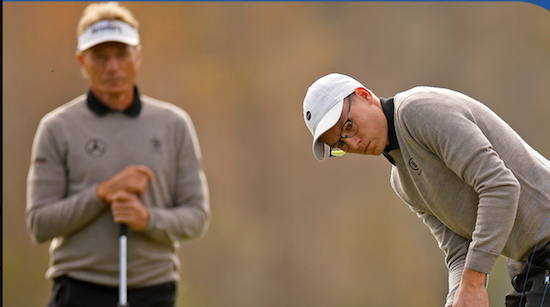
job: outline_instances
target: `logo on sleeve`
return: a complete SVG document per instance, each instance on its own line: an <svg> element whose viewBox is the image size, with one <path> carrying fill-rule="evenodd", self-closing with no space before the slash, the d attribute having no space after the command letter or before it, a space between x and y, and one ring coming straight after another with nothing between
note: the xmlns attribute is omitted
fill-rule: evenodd
<svg viewBox="0 0 550 307"><path fill-rule="evenodd" d="M47 163L47 159L44 157L36 157L33 162L34 162L35 165L43 165Z"/></svg>
<svg viewBox="0 0 550 307"><path fill-rule="evenodd" d="M106 143L104 140L97 138L91 138L86 142L85 146L85 150L88 155L95 158L99 158L99 157L103 156L106 151Z"/></svg>

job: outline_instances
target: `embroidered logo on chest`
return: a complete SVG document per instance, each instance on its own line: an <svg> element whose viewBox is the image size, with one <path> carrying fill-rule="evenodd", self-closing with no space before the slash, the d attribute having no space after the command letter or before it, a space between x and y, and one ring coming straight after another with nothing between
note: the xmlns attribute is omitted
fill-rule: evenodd
<svg viewBox="0 0 550 307"><path fill-rule="evenodd" d="M410 158L408 162L410 168L414 171L419 175L422 173L422 169L417 165L413 158Z"/></svg>
<svg viewBox="0 0 550 307"><path fill-rule="evenodd" d="M162 143L160 139L156 138L153 138L149 140L148 145L150 149L153 153L160 153L162 148Z"/></svg>
<svg viewBox="0 0 550 307"><path fill-rule="evenodd" d="M104 140L97 138L91 138L86 142L85 146L85 150L88 155L95 158L98 158L104 155L106 151L106 143Z"/></svg>

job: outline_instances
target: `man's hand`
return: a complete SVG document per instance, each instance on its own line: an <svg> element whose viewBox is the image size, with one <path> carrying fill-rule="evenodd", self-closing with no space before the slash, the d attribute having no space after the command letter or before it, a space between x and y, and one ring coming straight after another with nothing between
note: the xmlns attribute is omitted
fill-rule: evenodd
<svg viewBox="0 0 550 307"><path fill-rule="evenodd" d="M149 222L149 212L136 195L123 190L121 190L107 196L107 201L111 203L111 209L113 217L115 223L126 224L131 229L135 231L141 231L145 230Z"/></svg>
<svg viewBox="0 0 550 307"><path fill-rule="evenodd" d="M120 190L126 191L141 196L146 190L148 184L154 180L154 174L149 167L142 165L130 165L109 179L99 184L98 185L96 191L99 199L104 202L109 202L107 196Z"/></svg>
<svg viewBox="0 0 550 307"><path fill-rule="evenodd" d="M487 291L485 287L486 278L486 274L468 269L464 269L462 280L458 289L455 295L454 303L452 307L489 307Z"/></svg>

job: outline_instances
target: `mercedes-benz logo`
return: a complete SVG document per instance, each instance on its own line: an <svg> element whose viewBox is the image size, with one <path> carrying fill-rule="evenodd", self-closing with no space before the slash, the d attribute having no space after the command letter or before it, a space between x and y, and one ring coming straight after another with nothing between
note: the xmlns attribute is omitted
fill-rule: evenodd
<svg viewBox="0 0 550 307"><path fill-rule="evenodd" d="M106 143L104 140L97 138L91 138L86 142L85 149L86 153L90 156L96 158L103 156L106 150Z"/></svg>
<svg viewBox="0 0 550 307"><path fill-rule="evenodd" d="M151 149L153 153L159 153L162 147L162 141L156 138L153 138L149 140L149 148Z"/></svg>

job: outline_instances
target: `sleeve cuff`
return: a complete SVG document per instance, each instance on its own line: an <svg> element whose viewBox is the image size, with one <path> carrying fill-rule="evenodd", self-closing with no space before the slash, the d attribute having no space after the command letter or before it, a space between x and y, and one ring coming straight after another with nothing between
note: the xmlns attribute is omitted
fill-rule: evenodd
<svg viewBox="0 0 550 307"><path fill-rule="evenodd" d="M497 254L492 254L485 251L478 250L474 249L470 249L466 257L466 263L465 268L479 272L481 272L489 275L492 271L498 259L499 255Z"/></svg>
<svg viewBox="0 0 550 307"><path fill-rule="evenodd" d="M97 188L98 184L94 184L91 188L89 192L90 194L90 201L94 202L98 204L103 207L109 207L109 204L100 200L97 194Z"/></svg>

